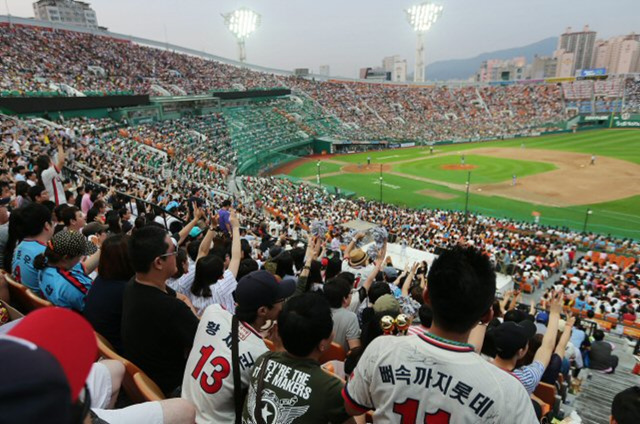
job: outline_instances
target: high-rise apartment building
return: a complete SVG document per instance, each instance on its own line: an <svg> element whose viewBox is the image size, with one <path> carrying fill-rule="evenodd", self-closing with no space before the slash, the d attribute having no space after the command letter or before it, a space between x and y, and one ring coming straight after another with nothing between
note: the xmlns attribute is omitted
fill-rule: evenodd
<svg viewBox="0 0 640 424"><path fill-rule="evenodd" d="M97 17L95 12L88 3L74 0L39 0L33 4L35 18L41 20L74 25L94 29L98 29Z"/></svg>
<svg viewBox="0 0 640 424"><path fill-rule="evenodd" d="M570 26L559 38L556 52L554 53L554 57L558 59L559 65L557 69L557 76L573 76L578 71L592 68L595 40L596 42L596 32L591 30L587 24L582 31L577 32L573 32ZM560 75L559 72L566 74L568 69L567 62L571 56L567 53L573 54L573 63L571 67L570 75ZM561 61L564 66L559 66Z"/></svg>

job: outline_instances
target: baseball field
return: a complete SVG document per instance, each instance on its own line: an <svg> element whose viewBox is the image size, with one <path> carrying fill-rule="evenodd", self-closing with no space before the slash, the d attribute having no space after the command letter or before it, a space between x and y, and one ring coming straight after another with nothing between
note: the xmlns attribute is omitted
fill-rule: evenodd
<svg viewBox="0 0 640 424"><path fill-rule="evenodd" d="M278 169L274 173L287 174L316 184L319 159L321 184L340 188L364 197L408 207L464 210L466 199L466 182L470 179L468 208L471 212L532 222L537 218L541 224L583 230L586 221L588 231L640 239L640 130L598 130L531 138L524 138L502 141L435 146L432 150L427 146L355 154L302 158Z"/></svg>

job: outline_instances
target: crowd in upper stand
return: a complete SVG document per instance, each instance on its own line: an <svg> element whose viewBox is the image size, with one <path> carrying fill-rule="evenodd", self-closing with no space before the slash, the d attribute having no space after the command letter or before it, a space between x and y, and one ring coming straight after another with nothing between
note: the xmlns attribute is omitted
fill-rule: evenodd
<svg viewBox="0 0 640 424"><path fill-rule="evenodd" d="M44 93L61 90L58 85L65 84L90 95L112 93L125 91L151 95L176 94L201 94L216 90L266 88L286 86L319 102L326 112L341 119L346 126L335 129L336 133L356 139L425 140L433 141L490 138L532 133L551 127L564 118L564 105L577 107L584 112L593 111L593 99L597 111L608 112L620 109L620 97L624 93L624 111L637 110L639 95L637 78L613 78L609 81L579 81L562 83L562 87L552 84L518 84L503 86L432 86L416 88L404 85L323 82L268 74L183 54L142 46L127 41L75 32L6 25L0 27L0 91L7 95Z"/></svg>

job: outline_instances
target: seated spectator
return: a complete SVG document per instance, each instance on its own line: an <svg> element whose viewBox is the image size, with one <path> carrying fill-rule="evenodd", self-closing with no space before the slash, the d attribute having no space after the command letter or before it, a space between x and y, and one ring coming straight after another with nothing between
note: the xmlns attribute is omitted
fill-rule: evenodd
<svg viewBox="0 0 640 424"><path fill-rule="evenodd" d="M331 343L333 326L330 305L320 295L313 293L306 293L289 300L284 306L278 320L278 331L286 352L268 352L259 358L252 374L248 393L243 412L243 422L257 422L256 417L267 417L273 414L278 417L289 417L289 422L320 423L353 423L339 397L343 386L341 381L322 370L318 361L324 351L328 349Z"/></svg>
<svg viewBox="0 0 640 424"><path fill-rule="evenodd" d="M11 216L9 224L9 238L5 253L6 257L12 257L11 272L16 280L30 289L37 295L42 295L39 284L38 273L33 264L33 260L45 251L46 245L52 236L54 229L51 211L47 208L39 204L29 204L14 211Z"/></svg>
<svg viewBox="0 0 640 424"><path fill-rule="evenodd" d="M121 234L107 237L101 246L101 254L98 269L98 275L93 283L85 300L85 307L83 313L86 319L92 324L93 328L110 342L118 353L123 353L121 333L122 314L124 293L126 284L134 277L134 271L131 265L128 249L129 236Z"/></svg>
<svg viewBox="0 0 640 424"><path fill-rule="evenodd" d="M233 423L241 412L243 398L234 389L238 383L246 391L257 358L268 350L260 334L260 330L266 325L277 320L285 299L293 294L295 287L294 280L279 281L268 271L255 271L243 277L239 282L235 294L237 305L234 316L217 303L206 308L199 324L185 371L182 386L182 396L196 404L198 422ZM216 358L202 366L198 366L207 352L216 354ZM233 347L237 340L238 356L234 360Z"/></svg>
<svg viewBox="0 0 640 424"><path fill-rule="evenodd" d="M361 346L355 348L350 351L345 360L344 373L349 376L354 369L367 346L376 338L384 334L398 334L402 333L408 329L410 323L409 318L402 314L401 306L396 298L390 294L385 294L377 299L373 306L364 309L362 318L363 322L361 338ZM398 328L399 326L407 328Z"/></svg>
<svg viewBox="0 0 640 424"><path fill-rule="evenodd" d="M610 421L610 424L634 424L640 422L640 386L635 386L624 390L616 394L612 402Z"/></svg>
<svg viewBox="0 0 640 424"><path fill-rule="evenodd" d="M571 317L566 323L561 323L560 328L562 335L558 340L548 365L541 379L541 382L554 385L563 369L568 370L568 361L565 367L565 354L569 340L571 335L571 331L575 322L575 318ZM524 358L518 362L517 367L529 365L533 362L533 359L541 346L543 341L543 334L536 334L529 342L528 350ZM567 374L565 371L563 374Z"/></svg>
<svg viewBox="0 0 640 424"><path fill-rule="evenodd" d="M427 304L422 304L418 311L419 323L411 325L408 330L408 334L414 334L418 335L430 330L433 318L433 314L431 309Z"/></svg>
<svg viewBox="0 0 640 424"><path fill-rule="evenodd" d="M57 424L80 423L121 423L136 422L142 418L145 423L160 424L188 424L194 422L195 412L192 404L182 399L172 399L155 402L146 402L119 409L113 409L124 373L124 366L118 361L94 362L97 353L96 338L89 324L78 315L60 308L44 308L28 315L9 330L8 335L0 337L0 353L3 359L0 364L0 372L6 377L0 385L0 404L3 422L22 424L42 422Z"/></svg>
<svg viewBox="0 0 640 424"><path fill-rule="evenodd" d="M79 232L86 224L84 215L81 210L74 206L66 207L62 212L62 221L64 225L67 230Z"/></svg>
<svg viewBox="0 0 640 424"><path fill-rule="evenodd" d="M611 354L615 347L613 344L604 340L604 332L599 329L594 331L593 338L594 336L594 341L591 345L589 352L589 368L611 374L615 373L615 370L619 362L618 356Z"/></svg>
<svg viewBox="0 0 640 424"><path fill-rule="evenodd" d="M154 380L165 394L178 394L186 363L186 354L191 348L198 324L198 319L188 299L166 286L166 280L176 272L176 258L177 250L172 240L163 229L154 226L147 226L135 231L129 242L129 253L136 276L125 288L122 317L122 339L124 351L127 358L137 365Z"/></svg>
<svg viewBox="0 0 640 424"><path fill-rule="evenodd" d="M78 232L60 231L52 237L48 243L44 252L36 257L33 262L35 269L40 270L38 278L40 289L44 297L57 306L73 309L80 312L84 309L86 296L91 288L93 282L80 261L85 257L92 255L97 252L97 247Z"/></svg>
<svg viewBox="0 0 640 424"><path fill-rule="evenodd" d="M341 345L345 352L360 346L360 338L361 332L358 319L355 313L347 309L351 301L352 294L351 285L345 280L339 277L336 277L325 284L323 289L325 298L327 299L331 307L332 315L334 326L333 330L335 334L335 342Z"/></svg>
<svg viewBox="0 0 640 424"><path fill-rule="evenodd" d="M472 248L455 248L440 255L433 263L429 272L424 300L433 310L433 321L429 332L419 336L402 337L382 336L375 339L365 351L342 394L349 414L358 415L374 409L373 419L388 422L422 422L436 417L454 422L475 422L489 419L498 423L512 423L515 416L519 423L538 423L527 391L513 377L484 361L467 342L471 331L479 322L486 323L490 321L496 288L496 275L488 258Z"/></svg>
<svg viewBox="0 0 640 424"><path fill-rule="evenodd" d="M30 201L34 203L43 204L49 201L49 194L45 187L41 185L37 185L32 187L28 190L28 194Z"/></svg>
<svg viewBox="0 0 640 424"><path fill-rule="evenodd" d="M5 198L0 200L0 269L5 269L5 252L9 238L9 216L8 205L11 199Z"/></svg>
<svg viewBox="0 0 640 424"><path fill-rule="evenodd" d="M527 319L518 322L508 321L493 329L489 335L492 339L497 352L493 362L496 366L514 375L524 386L529 394L533 393L538 385L550 361L555 347L561 308L562 310L562 292L556 292L550 302L550 309L549 324L544 336L540 347L536 353L530 365L516 367L518 361L526 355L529 347L529 341L536 333L536 328L533 322Z"/></svg>

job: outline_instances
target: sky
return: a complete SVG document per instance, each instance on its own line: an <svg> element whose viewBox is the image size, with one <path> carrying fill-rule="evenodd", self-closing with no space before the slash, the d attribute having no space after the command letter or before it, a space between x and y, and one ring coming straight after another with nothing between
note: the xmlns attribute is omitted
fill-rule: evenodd
<svg viewBox="0 0 640 424"><path fill-rule="evenodd" d="M112 31L170 43L201 50L224 57L237 59L237 48L234 38L224 25L222 14L242 6L251 8L262 15L262 25L246 42L248 63L280 69L308 68L317 73L320 65L330 65L331 76L357 77L359 68L380 66L383 57L397 54L407 59L409 67L413 69L416 39L403 11L421 0L106 0L84 0L89 2L97 13L98 23ZM443 15L428 32L426 40L426 64L442 60L472 57L482 53L530 44L562 33L569 26L580 30L586 23L603 38L640 31L640 0L435 0L444 7ZM28 0L0 0L0 14L7 14L7 8L13 16L33 17L32 1Z"/></svg>

